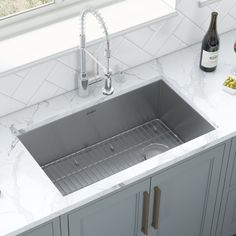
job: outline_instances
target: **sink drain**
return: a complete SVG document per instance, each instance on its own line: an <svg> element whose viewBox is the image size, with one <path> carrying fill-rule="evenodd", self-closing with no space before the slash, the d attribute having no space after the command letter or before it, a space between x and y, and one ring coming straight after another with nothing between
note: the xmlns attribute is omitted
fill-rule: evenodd
<svg viewBox="0 0 236 236"><path fill-rule="evenodd" d="M143 148L142 152L145 159L146 160L147 160L168 150L169 148L168 146L163 144L157 143L152 143L147 146Z"/></svg>

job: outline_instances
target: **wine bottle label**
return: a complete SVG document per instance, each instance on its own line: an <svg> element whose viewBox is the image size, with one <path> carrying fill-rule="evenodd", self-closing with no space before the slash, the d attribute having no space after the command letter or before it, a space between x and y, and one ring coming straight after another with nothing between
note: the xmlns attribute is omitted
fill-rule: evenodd
<svg viewBox="0 0 236 236"><path fill-rule="evenodd" d="M213 68L217 66L218 58L218 51L214 52L210 52L203 50L202 55L202 60L201 65L206 68Z"/></svg>

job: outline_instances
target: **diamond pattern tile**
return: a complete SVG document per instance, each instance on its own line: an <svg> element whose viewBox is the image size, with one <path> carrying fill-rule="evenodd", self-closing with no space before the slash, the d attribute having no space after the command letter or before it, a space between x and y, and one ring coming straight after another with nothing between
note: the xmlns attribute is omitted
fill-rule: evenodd
<svg viewBox="0 0 236 236"><path fill-rule="evenodd" d="M28 104L29 101L34 95L38 89L50 73L54 67L56 62L54 61L56 60L50 60L52 61L45 62L41 64L34 66L26 76L14 93L12 97L22 102L23 103Z"/></svg>
<svg viewBox="0 0 236 236"><path fill-rule="evenodd" d="M0 92L8 96L12 96L14 92L23 80L24 79L14 74L11 74L11 75L0 78Z"/></svg>

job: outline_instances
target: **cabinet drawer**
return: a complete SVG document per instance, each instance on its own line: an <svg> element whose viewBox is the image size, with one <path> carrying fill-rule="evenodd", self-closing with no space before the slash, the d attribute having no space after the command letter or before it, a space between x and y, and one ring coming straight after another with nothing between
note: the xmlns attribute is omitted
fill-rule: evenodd
<svg viewBox="0 0 236 236"><path fill-rule="evenodd" d="M224 220L223 227L223 234L221 235L236 235L236 189L235 189L231 191L230 191L228 196L227 203L226 207Z"/></svg>

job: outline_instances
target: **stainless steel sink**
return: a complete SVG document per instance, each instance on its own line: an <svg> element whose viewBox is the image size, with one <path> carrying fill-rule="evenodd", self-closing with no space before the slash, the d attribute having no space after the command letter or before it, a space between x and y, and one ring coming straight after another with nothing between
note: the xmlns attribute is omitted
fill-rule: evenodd
<svg viewBox="0 0 236 236"><path fill-rule="evenodd" d="M209 123L168 86L163 80L158 81L112 99L56 121L23 134L19 136L19 138L61 193L66 195L123 170L145 160L191 140L208 132L215 128Z"/></svg>

